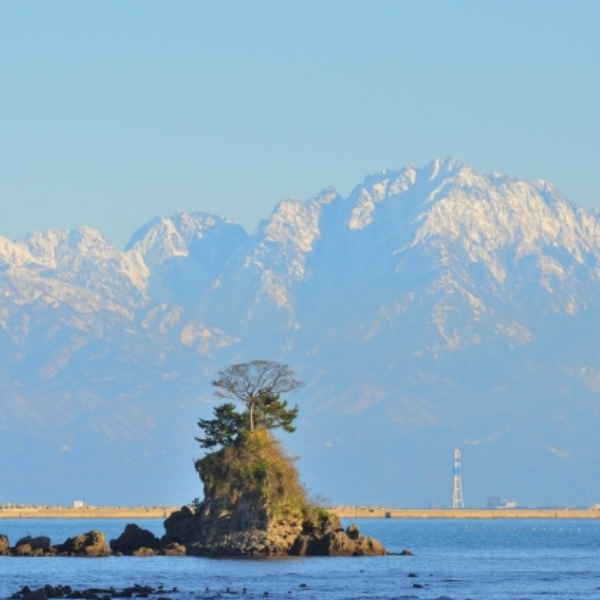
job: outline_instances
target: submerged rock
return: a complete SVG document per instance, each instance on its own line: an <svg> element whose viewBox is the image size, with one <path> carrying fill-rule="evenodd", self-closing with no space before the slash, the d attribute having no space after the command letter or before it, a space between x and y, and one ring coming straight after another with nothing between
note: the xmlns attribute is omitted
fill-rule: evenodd
<svg viewBox="0 0 600 600"><path fill-rule="evenodd" d="M28 586L24 586L20 591L15 593L11 596L11 600L49 600L55 598L66 598L70 600L110 600L110 598L144 598L155 597L167 593L172 594L178 592L178 588L175 587L169 590L165 589L162 585L157 588L150 586L143 586L138 584L117 591L114 587L106 588L73 589L68 585L61 585L53 586L48 584L43 587L32 591ZM156 600L160 600L165 596L161 596Z"/></svg>

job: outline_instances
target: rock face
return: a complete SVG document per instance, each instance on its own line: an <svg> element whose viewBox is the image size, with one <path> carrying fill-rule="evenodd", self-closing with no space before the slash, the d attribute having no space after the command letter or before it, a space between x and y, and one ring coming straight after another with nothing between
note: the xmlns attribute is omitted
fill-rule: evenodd
<svg viewBox="0 0 600 600"><path fill-rule="evenodd" d="M302 529L303 511L305 504L304 491L299 481L297 472L275 438L265 431L258 431L245 437L234 445L208 455L195 464L204 485L204 501L194 511L185 506L181 511L172 514L165 522L166 534L163 542L168 543L178 543L186 546L188 554L255 556L286 555Z"/></svg>
<svg viewBox="0 0 600 600"><path fill-rule="evenodd" d="M161 554L168 556L183 556L187 554L186 547L180 544L176 543L171 543L165 545L161 550Z"/></svg>
<svg viewBox="0 0 600 600"><path fill-rule="evenodd" d="M110 556L110 551L103 533L97 530L93 530L89 532L72 538L68 538L64 543L57 547L57 551L61 554L80 556L97 557Z"/></svg>
<svg viewBox="0 0 600 600"><path fill-rule="evenodd" d="M265 431L257 431L232 445L207 456L195 464L204 485L204 501L193 510L186 506L172 514L165 522L166 535L163 539L164 544L175 543L185 545L188 554L203 555L257 556L300 555L369 555L386 554L385 549L379 542L361 536L355 526L348 535L343 529L337 517L324 511L316 511L308 506L295 468L291 459L285 455L277 440Z"/></svg>
<svg viewBox="0 0 600 600"><path fill-rule="evenodd" d="M110 548L112 552L127 555L137 555L135 551L145 550L145 555L149 555L147 551L151 551L153 556L160 547L160 541L151 531L141 528L135 524L127 524L124 531L117 539L110 540Z"/></svg>
<svg viewBox="0 0 600 600"><path fill-rule="evenodd" d="M0 534L0 556L6 556L10 555L10 545L8 536L4 535L5 534Z"/></svg>
<svg viewBox="0 0 600 600"><path fill-rule="evenodd" d="M45 536L39 536L34 538L30 536L23 537L15 545L14 553L17 555L21 555L32 556L45 554L49 551L50 545L50 538Z"/></svg>
<svg viewBox="0 0 600 600"><path fill-rule="evenodd" d="M87 533L67 539L63 544L52 546L50 538L45 536L32 537L28 536L19 539L12 549L7 536L0 534L0 556L17 556L21 557L44 556L74 556L105 557L111 554L103 532L94 530ZM163 546L160 541L153 533L134 524L128 524L122 534L117 538L110 541L110 547L113 553L118 556L124 555L144 557L160 555L171 556L183 556L187 554L186 546L173 542L166 542ZM193 515L192 511L185 507L184 514ZM48 598L62 597L48 594Z"/></svg>
<svg viewBox="0 0 600 600"><path fill-rule="evenodd" d="M323 556L366 556L383 555L387 553L384 546L378 540L360 535L357 525L350 525L345 532L337 516L323 512L316 512L304 521L302 533L298 536L288 554L300 556L318 555Z"/></svg>
<svg viewBox="0 0 600 600"><path fill-rule="evenodd" d="M0 534L0 556L20 556L24 557L39 556L53 556L57 555L68 556L85 556L94 557L109 556L110 552L103 533L95 530L68 539L62 544L52 546L50 538L46 536L26 536L18 540L14 547L10 547L8 537Z"/></svg>
<svg viewBox="0 0 600 600"><path fill-rule="evenodd" d="M132 556L145 557L149 557L158 555L155 549L145 547L141 547L134 551L133 550Z"/></svg>

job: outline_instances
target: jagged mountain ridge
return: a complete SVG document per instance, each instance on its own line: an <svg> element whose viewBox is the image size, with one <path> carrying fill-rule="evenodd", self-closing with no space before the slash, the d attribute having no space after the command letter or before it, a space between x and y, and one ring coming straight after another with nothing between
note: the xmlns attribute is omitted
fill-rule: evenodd
<svg viewBox="0 0 600 600"><path fill-rule="evenodd" d="M174 462L193 452L194 422L210 410L207 380L230 361L264 356L287 360L309 384L301 395L303 425L291 443L303 456L312 486L341 500L424 504L426 498L444 502L451 449L458 444L472 463L478 501L488 493L521 495L524 502L577 501L595 489L585 478L597 467L600 449L588 431L597 418L600 375L597 354L600 240L600 214L577 207L549 183L499 175L483 176L456 159L443 159L423 167L384 171L368 177L344 199L331 188L306 201L283 200L251 236L235 223L212 215L182 212L150 222L135 233L124 251L118 250L91 228L34 233L18 243L0 237L0 427L4 433L0 459L11 474L7 493L26 493L12 464L15 444L31 444L21 463L50 475L60 469L79 480L77 485L115 503L118 496L149 502L148 495L168 499L193 482ZM103 454L106 482L93 485L86 479L85 464ZM527 474L542 468L554 473L540 489ZM33 448L39 448L56 466L36 467ZM366 479L370 492L349 489L355 473ZM331 482L327 475L350 463L354 472ZM157 477L171 484L172 492L152 490ZM407 473L417 484L414 490L401 489ZM396 458L406 451L415 458L409 461ZM504 466L512 455L515 469Z"/></svg>

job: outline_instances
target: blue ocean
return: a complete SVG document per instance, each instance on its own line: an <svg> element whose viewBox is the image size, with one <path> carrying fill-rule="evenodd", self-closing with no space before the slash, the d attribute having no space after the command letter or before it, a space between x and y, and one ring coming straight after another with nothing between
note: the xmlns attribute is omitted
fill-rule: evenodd
<svg viewBox="0 0 600 600"><path fill-rule="evenodd" d="M136 584L178 589L161 594L172 600L188 600L200 598L229 598L243 595L247 598L299 598L303 600L380 599L431 599L472 600L556 598L587 599L600 597L600 520L425 520L353 519L363 533L378 538L394 553L408 547L416 556L359 557L337 558L321 557L269 559L215 559L191 557L29 558L0 557L0 598L7 598L25 585L34 588L45 585L70 585L76 589L113 586L118 589ZM25 535L49 535L53 542L60 543L68 537L94 529L102 530L108 539L119 536L128 521L117 520L0 520L0 532L9 535L12 544ZM137 520L137 524L159 535L165 533L160 520Z"/></svg>

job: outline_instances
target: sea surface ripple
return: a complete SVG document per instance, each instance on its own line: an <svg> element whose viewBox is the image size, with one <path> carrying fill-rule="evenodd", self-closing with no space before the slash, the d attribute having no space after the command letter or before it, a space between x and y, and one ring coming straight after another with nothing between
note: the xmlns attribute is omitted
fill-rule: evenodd
<svg viewBox="0 0 600 600"><path fill-rule="evenodd" d="M46 557L32 558L0 557L0 599L7 598L24 585L34 588L49 584L71 585L75 589L113 586L118 589L136 584L168 588L178 587L179 592L163 594L171 600L193 600L203 598L287 598L340 600L367 599L446 599L450 600L563 598L574 599L598 598L600 594L600 522L593 520L432 520L356 519L356 523L363 533L378 538L394 553L408 547L416 556L358 557L334 558L325 557L266 559L215 559L191 557L121 557L99 558ZM68 537L94 529L102 530L108 539L119 536L128 520L14 520L0 520L0 532L9 535L12 544L25 535L48 535L54 543L61 543ZM161 535L165 532L160 520L137 520L137 524Z"/></svg>

